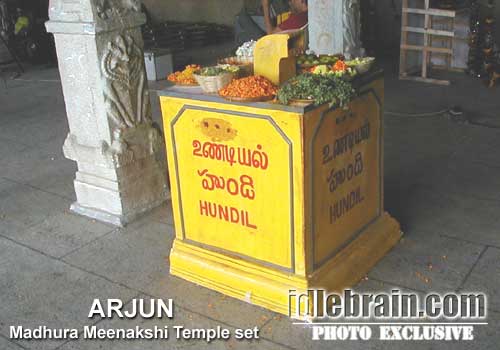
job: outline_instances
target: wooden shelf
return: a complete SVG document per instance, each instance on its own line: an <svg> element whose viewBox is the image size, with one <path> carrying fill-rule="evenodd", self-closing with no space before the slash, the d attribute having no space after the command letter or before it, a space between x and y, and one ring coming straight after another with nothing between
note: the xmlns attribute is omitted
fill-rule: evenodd
<svg viewBox="0 0 500 350"><path fill-rule="evenodd" d="M453 52L453 41L455 34L453 30L456 11L445 10L430 8L429 0L420 0L424 2L424 8L412 8L408 7L408 0L403 0L402 15L402 26L400 52L400 79L411 80L443 85L449 85L450 81L434 79L428 76L428 69L430 65L432 53L446 56L446 68L451 70L451 63ZM407 66L407 54L411 51L416 51L422 53L420 65L421 65L420 76L411 76L409 72L410 70ZM414 33L423 35L423 45L413 45L408 43L408 33ZM424 25L420 27L409 25L409 15L424 15ZM450 31L444 30L433 29L432 21L450 21ZM439 37L446 42L446 47L433 47L433 37Z"/></svg>

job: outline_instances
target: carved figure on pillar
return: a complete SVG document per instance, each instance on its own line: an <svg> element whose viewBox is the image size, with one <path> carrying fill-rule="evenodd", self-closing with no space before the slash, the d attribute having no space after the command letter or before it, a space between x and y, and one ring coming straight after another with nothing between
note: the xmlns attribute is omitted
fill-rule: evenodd
<svg viewBox="0 0 500 350"><path fill-rule="evenodd" d="M166 165L164 159L164 142L158 130L153 124L145 68L140 26L145 22L145 16L140 11L142 3L138 0L51 0L49 7L49 20L46 25L49 32L54 33L58 57L58 61L70 130L63 147L65 156L77 162L78 168L74 183L77 200L71 207L72 211L92 218L122 226L133 220L141 214L159 205L169 197L166 176Z"/></svg>
<svg viewBox="0 0 500 350"><path fill-rule="evenodd" d="M97 0L96 8L98 15L101 19L108 19L117 16L123 16L132 11L141 12L141 4L139 0Z"/></svg>
<svg viewBox="0 0 500 350"><path fill-rule="evenodd" d="M101 69L104 79L104 91L108 117L119 128L127 128L136 126L141 123L146 122L151 122L151 116L149 95L146 85L146 76L143 66L143 58L142 51L134 42L133 38L127 34L120 34L115 38L114 42L109 42L102 58L101 63Z"/></svg>

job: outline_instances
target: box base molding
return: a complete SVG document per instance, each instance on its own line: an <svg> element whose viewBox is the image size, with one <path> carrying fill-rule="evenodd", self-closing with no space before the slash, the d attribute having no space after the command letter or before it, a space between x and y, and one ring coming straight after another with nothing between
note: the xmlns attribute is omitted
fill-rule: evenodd
<svg viewBox="0 0 500 350"><path fill-rule="evenodd" d="M317 270L307 277L289 274L249 263L245 261L206 250L202 248L188 244L179 239L175 240L170 254L171 274L202 286L258 306L289 316L289 290L303 291L313 288L320 288L332 292L338 292L353 286L367 274L372 268L400 239L402 235L398 222L385 212L379 219L369 226L351 243Z"/></svg>

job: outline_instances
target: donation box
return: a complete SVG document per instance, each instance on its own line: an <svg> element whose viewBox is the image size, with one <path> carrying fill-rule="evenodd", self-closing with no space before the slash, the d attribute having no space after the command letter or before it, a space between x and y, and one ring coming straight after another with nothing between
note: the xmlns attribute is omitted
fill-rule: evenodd
<svg viewBox="0 0 500 350"><path fill-rule="evenodd" d="M358 96L345 108L331 108L327 106L286 106L275 103L247 103L231 102L215 96L204 95L198 88L171 87L160 92L169 171L176 236L170 255L171 273L198 284L284 314L289 314L289 290L304 291L313 287L336 291L355 285L400 238L399 224L383 210L383 80L378 73L358 87Z"/></svg>

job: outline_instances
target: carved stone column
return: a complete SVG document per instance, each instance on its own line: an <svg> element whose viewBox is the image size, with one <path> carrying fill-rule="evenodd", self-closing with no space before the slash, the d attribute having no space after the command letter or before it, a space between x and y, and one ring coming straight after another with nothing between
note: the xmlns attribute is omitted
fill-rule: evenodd
<svg viewBox="0 0 500 350"><path fill-rule="evenodd" d="M363 55L364 51L361 44L360 0L309 0L309 40L311 50L318 54L329 54L342 53L348 57L355 57Z"/></svg>
<svg viewBox="0 0 500 350"><path fill-rule="evenodd" d="M149 95L143 57L143 45L140 27L145 21L145 17L140 11L140 1L132 0L51 0L49 10L50 20L46 23L47 31L54 33L57 50L61 79L70 131L63 148L66 157L77 162L78 169L74 183L77 200L71 207L73 212L121 226L166 200L169 194L166 182L167 173L164 158L164 144L161 134L152 122Z"/></svg>

